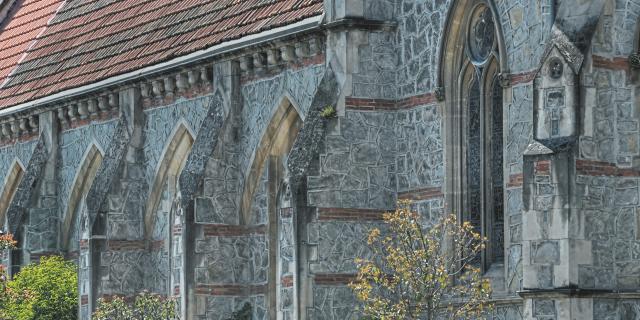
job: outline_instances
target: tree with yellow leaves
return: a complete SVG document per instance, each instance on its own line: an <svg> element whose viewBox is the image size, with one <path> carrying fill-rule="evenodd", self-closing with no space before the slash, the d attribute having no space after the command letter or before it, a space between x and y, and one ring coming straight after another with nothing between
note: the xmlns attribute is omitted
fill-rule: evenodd
<svg viewBox="0 0 640 320"><path fill-rule="evenodd" d="M373 228L370 232L367 240L372 252L372 257L368 259L357 259L358 274L356 279L350 286L364 306L364 314L374 319L387 320L422 319L428 320L441 319L474 319L479 318L492 307L489 301L491 294L490 281L482 278L481 270L476 266L477 258L484 248L486 240L477 233L469 222L460 223L453 215L443 216L430 226L421 223L420 218L410 207L410 202L404 201L399 203L397 211L384 214L385 229Z"/></svg>

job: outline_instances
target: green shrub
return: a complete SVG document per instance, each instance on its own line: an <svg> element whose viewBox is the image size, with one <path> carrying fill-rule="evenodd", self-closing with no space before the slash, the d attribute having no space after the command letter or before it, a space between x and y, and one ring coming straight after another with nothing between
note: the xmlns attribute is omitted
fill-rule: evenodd
<svg viewBox="0 0 640 320"><path fill-rule="evenodd" d="M25 267L11 280L7 282L0 299L0 318L16 320L68 320L77 319L78 291L78 285L76 267L72 262L65 261L62 257L54 256L50 257L43 257L39 263L31 264Z"/></svg>
<svg viewBox="0 0 640 320"><path fill-rule="evenodd" d="M127 303L122 297L116 297L108 301L100 299L98 308L93 315L92 319L97 320L174 320L179 319L176 310L176 302L172 299L166 299L158 295L145 292L143 292L137 296L132 304Z"/></svg>

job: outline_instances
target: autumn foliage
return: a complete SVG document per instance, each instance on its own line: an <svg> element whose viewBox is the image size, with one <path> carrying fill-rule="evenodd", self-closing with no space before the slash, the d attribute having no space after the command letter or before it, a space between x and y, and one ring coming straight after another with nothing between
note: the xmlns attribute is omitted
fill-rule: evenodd
<svg viewBox="0 0 640 320"><path fill-rule="evenodd" d="M363 312L372 319L387 320L422 319L470 319L480 318L492 306L489 302L491 287L488 280L482 278L481 270L477 266L477 258L485 246L485 239L475 232L472 225L467 222L460 223L453 215L442 217L427 227L416 213L411 210L409 202L400 202L397 211L384 214L385 229L374 228L369 232L368 243L373 255L368 259L358 259L357 263L359 268L357 278L350 286L364 306Z"/></svg>

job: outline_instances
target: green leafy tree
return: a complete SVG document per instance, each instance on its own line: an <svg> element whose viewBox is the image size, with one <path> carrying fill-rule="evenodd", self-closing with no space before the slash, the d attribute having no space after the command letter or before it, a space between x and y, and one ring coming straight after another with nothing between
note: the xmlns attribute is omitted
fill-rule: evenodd
<svg viewBox="0 0 640 320"><path fill-rule="evenodd" d="M145 291L136 296L133 303L127 303L123 297L116 297L108 301L103 299L100 299L98 308L93 315L92 319L97 320L175 320L179 319L176 310L176 305L175 300L164 298L156 294L152 294Z"/></svg>
<svg viewBox="0 0 640 320"><path fill-rule="evenodd" d="M385 232L375 227L370 232L367 241L373 253L372 258L356 260L359 267L357 278L350 286L364 306L364 313L369 319L390 320L421 319L463 319L480 318L490 307L491 286L488 280L482 278L480 269L475 266L478 256L485 247L485 239L475 232L472 225L467 222L459 223L454 215L444 216L427 228L420 220L420 216L410 210L410 202L399 202L398 209L394 212L384 214Z"/></svg>
<svg viewBox="0 0 640 320"><path fill-rule="evenodd" d="M3 289L3 293L0 299L0 319L23 320L68 320L77 319L77 301L78 293L77 288L78 284L77 279L76 266L71 262L65 261L61 256L42 257L39 263L33 263L23 268L13 279L8 281Z"/></svg>

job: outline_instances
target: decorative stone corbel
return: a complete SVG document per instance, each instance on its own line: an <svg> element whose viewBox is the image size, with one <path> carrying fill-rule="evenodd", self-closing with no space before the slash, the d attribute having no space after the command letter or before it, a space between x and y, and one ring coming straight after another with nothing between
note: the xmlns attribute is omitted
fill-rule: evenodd
<svg viewBox="0 0 640 320"><path fill-rule="evenodd" d="M150 87L148 83L144 82L143 81L140 85L140 93L143 98L146 99L150 98Z"/></svg>
<svg viewBox="0 0 640 320"><path fill-rule="evenodd" d="M253 64L255 68L259 70L265 67L266 65L266 57L265 53L259 53L261 52L257 53L254 53L253 56Z"/></svg>
<svg viewBox="0 0 640 320"><path fill-rule="evenodd" d="M29 119L29 125L31 129L31 133L33 134L37 134L39 130L39 124L38 119L39 119L38 115L31 115Z"/></svg>
<svg viewBox="0 0 640 320"><path fill-rule="evenodd" d="M246 72L250 72L253 68L253 60L252 56L246 55L239 58L239 63L241 71Z"/></svg>
<svg viewBox="0 0 640 320"><path fill-rule="evenodd" d="M506 73L499 73L498 75L498 79L499 83L502 88L506 88L510 87L511 83L510 75Z"/></svg>
<svg viewBox="0 0 640 320"><path fill-rule="evenodd" d="M99 115L98 113L99 111L98 107L98 103L96 99L92 98L87 101L88 109L90 116L91 119L97 119Z"/></svg>
<svg viewBox="0 0 640 320"><path fill-rule="evenodd" d="M169 76L170 77L165 77L163 80L163 82L165 94L166 95L170 97L173 97L175 90L176 87L174 78Z"/></svg>
<svg viewBox="0 0 640 320"><path fill-rule="evenodd" d="M273 67L278 65L280 53L279 53L278 49L273 48L267 50L267 62L269 67Z"/></svg>
<svg viewBox="0 0 640 320"><path fill-rule="evenodd" d="M436 87L434 91L435 99L436 97L437 101L441 102L445 100L445 92L444 87Z"/></svg>
<svg viewBox="0 0 640 320"><path fill-rule="evenodd" d="M296 58L295 53L295 49L293 46L289 45L286 45L282 47L280 51L281 53L281 57L283 61L288 62L295 61Z"/></svg>
<svg viewBox="0 0 640 320"><path fill-rule="evenodd" d="M314 56L318 54L322 51L322 42L320 38L318 37L314 37L309 40L309 44L310 54Z"/></svg>
<svg viewBox="0 0 640 320"><path fill-rule="evenodd" d="M19 126L20 130L19 135L24 135L28 134L30 130L29 131L28 122L27 124L28 119L26 118L22 118L20 119L19 120Z"/></svg>
<svg viewBox="0 0 640 320"><path fill-rule="evenodd" d="M191 88L194 88L198 86L200 78L199 70L195 69L187 72L188 82Z"/></svg>
<svg viewBox="0 0 640 320"><path fill-rule="evenodd" d="M629 55L628 60L629 66L633 69L640 69L640 52L636 52Z"/></svg>
<svg viewBox="0 0 640 320"><path fill-rule="evenodd" d="M81 101L78 105L78 114L80 115L80 119L83 120L87 119L89 117L88 106L87 101Z"/></svg>
<svg viewBox="0 0 640 320"><path fill-rule="evenodd" d="M77 120L77 115L76 106L75 104L71 104L67 106L67 114L70 122L73 122Z"/></svg>
<svg viewBox="0 0 640 320"><path fill-rule="evenodd" d="M309 43L304 41L299 42L295 43L295 53L298 58L304 58L309 56Z"/></svg>
<svg viewBox="0 0 640 320"><path fill-rule="evenodd" d="M153 80L152 83L152 89L153 93L156 98L162 98L163 96L164 90L164 86L162 81L158 80Z"/></svg>
<svg viewBox="0 0 640 320"><path fill-rule="evenodd" d="M57 117L61 126L63 129L67 129L69 127L69 123L67 119L67 114L66 109L64 106L60 106L57 110Z"/></svg>
<svg viewBox="0 0 640 320"><path fill-rule="evenodd" d="M18 121L13 117L10 117L11 136L15 138L17 138L20 134L20 129Z"/></svg>

